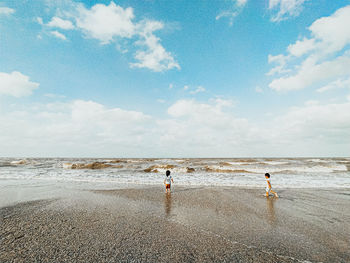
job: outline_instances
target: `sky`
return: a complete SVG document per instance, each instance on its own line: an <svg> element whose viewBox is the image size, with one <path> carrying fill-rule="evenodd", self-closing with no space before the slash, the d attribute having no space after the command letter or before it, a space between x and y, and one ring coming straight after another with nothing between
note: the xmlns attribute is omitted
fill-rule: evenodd
<svg viewBox="0 0 350 263"><path fill-rule="evenodd" d="M329 1L323 0L188 0L167 1L155 0L88 0L36 0L0 0L0 156L7 157L251 157L319 157L350 156L350 1L338 0Z"/></svg>

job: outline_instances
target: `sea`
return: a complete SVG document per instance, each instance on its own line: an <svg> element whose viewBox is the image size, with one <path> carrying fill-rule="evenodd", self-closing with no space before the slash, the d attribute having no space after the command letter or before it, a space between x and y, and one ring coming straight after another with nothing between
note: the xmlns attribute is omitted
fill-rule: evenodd
<svg viewBox="0 0 350 263"><path fill-rule="evenodd" d="M270 173L273 188L350 188L350 158L219 158L186 158L172 159L142 158L138 159L132 158L107 158L103 159L99 158L0 158L0 182L11 181L11 185L17 182L32 183L37 181L55 183L61 182L79 184L88 183L113 186L113 184L124 185L162 185L166 170L170 170L174 180L174 186L230 186L254 188L265 187L264 173Z"/></svg>

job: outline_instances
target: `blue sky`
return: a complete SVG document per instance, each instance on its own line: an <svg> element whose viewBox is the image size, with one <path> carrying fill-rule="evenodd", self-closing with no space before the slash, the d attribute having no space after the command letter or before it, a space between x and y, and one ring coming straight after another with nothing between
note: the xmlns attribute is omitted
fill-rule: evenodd
<svg viewBox="0 0 350 263"><path fill-rule="evenodd" d="M0 128L1 156L190 157L299 156L347 156L350 152L350 56L349 43L350 1L280 0L254 1L250 0L192 1L81 1L66 0L9 1L0 1Z"/></svg>

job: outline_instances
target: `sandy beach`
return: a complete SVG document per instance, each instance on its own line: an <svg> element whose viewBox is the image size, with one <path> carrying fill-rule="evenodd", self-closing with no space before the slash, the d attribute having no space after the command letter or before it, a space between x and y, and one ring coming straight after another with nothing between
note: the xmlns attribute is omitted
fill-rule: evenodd
<svg viewBox="0 0 350 263"><path fill-rule="evenodd" d="M103 263L122 262L171 263L175 262L292 263L350 263L350 1L282 0L121 0L0 0L0 263Z"/></svg>
<svg viewBox="0 0 350 263"><path fill-rule="evenodd" d="M140 186L114 190L81 190L58 197L19 203L1 208L0 213L1 226L0 235L0 262L7 262L309 262L350 262L350 190L327 190L287 189L279 191L280 198L264 198L262 190L227 187L201 187L197 188L175 187L171 195L166 195L162 186Z"/></svg>

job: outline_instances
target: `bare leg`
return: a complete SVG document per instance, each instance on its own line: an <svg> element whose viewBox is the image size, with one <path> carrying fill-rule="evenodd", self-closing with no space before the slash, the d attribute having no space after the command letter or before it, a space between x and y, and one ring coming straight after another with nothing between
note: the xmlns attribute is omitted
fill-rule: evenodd
<svg viewBox="0 0 350 263"><path fill-rule="evenodd" d="M274 196L278 198L279 197L277 193L275 191L271 190L270 191L273 195L274 193Z"/></svg>

